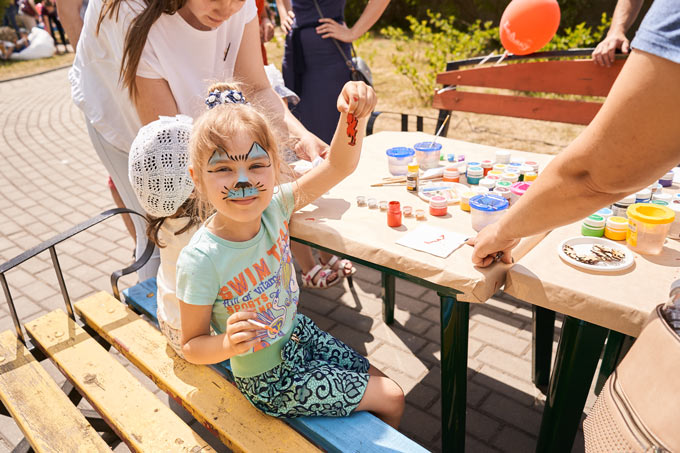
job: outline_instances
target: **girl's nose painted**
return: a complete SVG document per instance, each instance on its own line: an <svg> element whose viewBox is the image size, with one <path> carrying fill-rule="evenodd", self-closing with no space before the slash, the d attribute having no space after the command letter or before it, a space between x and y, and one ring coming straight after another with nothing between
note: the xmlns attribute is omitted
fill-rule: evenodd
<svg viewBox="0 0 680 453"><path fill-rule="evenodd" d="M227 199L236 199L245 198L258 195L259 190L258 192L257 188L253 187L249 180L244 168L238 168L238 179L236 184L233 189L228 189Z"/></svg>

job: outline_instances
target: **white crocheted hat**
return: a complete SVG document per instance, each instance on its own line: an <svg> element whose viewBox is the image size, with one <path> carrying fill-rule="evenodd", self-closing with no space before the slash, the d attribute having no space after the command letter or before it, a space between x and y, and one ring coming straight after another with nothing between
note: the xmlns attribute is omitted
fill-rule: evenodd
<svg viewBox="0 0 680 453"><path fill-rule="evenodd" d="M192 119L184 114L173 117L162 117L141 128L132 144L129 156L129 180L140 203L147 213L156 217L164 217L172 215L188 198L194 189L194 185L188 170L189 160L188 146L192 127Z"/></svg>

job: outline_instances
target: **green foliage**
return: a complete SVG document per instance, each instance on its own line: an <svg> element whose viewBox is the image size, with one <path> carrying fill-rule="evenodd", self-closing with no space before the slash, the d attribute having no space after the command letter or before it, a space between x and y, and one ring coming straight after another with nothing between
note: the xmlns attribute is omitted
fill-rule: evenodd
<svg viewBox="0 0 680 453"><path fill-rule="evenodd" d="M427 11L428 20L419 20L412 16L405 17L409 24L408 31L392 26L381 29L380 33L394 42L397 50L391 59L397 73L407 77L424 106L430 106L436 85L436 74L445 70L446 62L487 55L493 52L497 54L504 52L499 40L499 28L488 21L483 23L478 20L463 29L458 27L454 16L443 17L442 14ZM604 12L595 31L584 23L565 28L563 32L556 34L553 38L542 50L564 50L573 48L592 47L602 39L610 24L610 20Z"/></svg>

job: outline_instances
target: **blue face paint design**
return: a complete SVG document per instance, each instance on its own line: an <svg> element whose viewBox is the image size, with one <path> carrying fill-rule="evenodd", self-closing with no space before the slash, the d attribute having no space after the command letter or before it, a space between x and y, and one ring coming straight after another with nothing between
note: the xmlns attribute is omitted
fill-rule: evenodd
<svg viewBox="0 0 680 453"><path fill-rule="evenodd" d="M254 186L249 180L244 166L239 166L237 182L233 188L224 187L223 195L225 200L246 198L256 196L262 191L266 190L261 182L256 182ZM271 161L268 152L255 141L246 155L231 155L219 147L215 150L208 163L210 165L215 165L221 162L228 161L245 161L266 158L266 164L261 167L271 167Z"/></svg>

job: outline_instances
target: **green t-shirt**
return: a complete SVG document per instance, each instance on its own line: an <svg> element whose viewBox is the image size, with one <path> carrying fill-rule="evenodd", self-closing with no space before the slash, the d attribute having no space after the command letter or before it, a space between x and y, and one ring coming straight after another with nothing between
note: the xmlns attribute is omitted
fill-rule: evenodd
<svg viewBox="0 0 680 453"><path fill-rule="evenodd" d="M186 303L196 305L212 305L211 325L220 334L225 332L227 319L232 314L244 308L255 308L257 312L257 321L271 328L257 331L261 343L250 351L232 358L231 363L233 374L240 377L255 376L271 369L282 362L280 351L291 334L297 310L299 292L290 250L288 223L294 207L294 199L291 183L278 186L269 205L262 214L260 230L253 239L243 242L227 241L213 234L203 225L181 252L177 262L177 297Z"/></svg>

